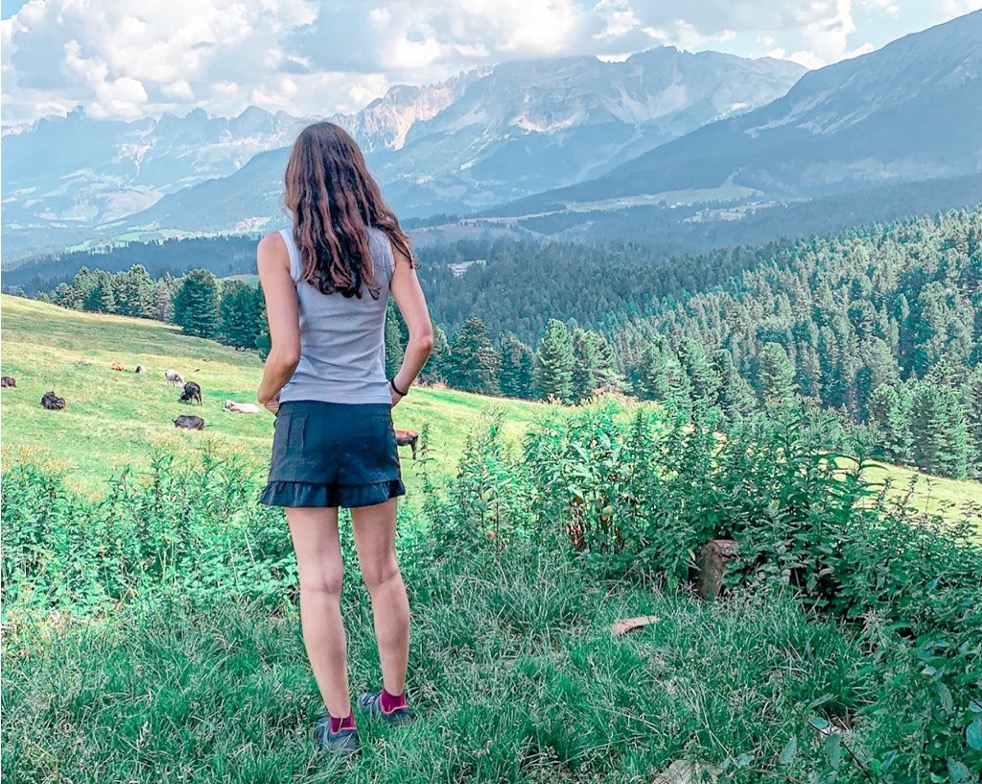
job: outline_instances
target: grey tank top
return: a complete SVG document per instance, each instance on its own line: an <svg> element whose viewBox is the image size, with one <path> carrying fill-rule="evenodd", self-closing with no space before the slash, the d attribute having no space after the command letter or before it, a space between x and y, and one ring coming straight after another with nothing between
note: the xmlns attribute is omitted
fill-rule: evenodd
<svg viewBox="0 0 982 784"><path fill-rule="evenodd" d="M307 400L341 403L392 403L385 371L385 319L394 259L389 239L381 230L369 228L369 244L375 268L374 281L380 292L376 300L366 288L360 298L346 297L339 293L324 295L314 285L301 281L302 261L290 229L280 230L289 252L292 278L296 286L299 309L300 339L300 359L294 374L280 392L280 402Z"/></svg>

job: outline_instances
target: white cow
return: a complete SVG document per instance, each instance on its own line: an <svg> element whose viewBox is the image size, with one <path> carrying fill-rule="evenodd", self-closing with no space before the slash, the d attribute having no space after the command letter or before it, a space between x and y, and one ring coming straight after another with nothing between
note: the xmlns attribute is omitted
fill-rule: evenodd
<svg viewBox="0 0 982 784"><path fill-rule="evenodd" d="M256 414L260 412L259 406L249 403L238 403L227 399L224 404L224 409L231 412L247 414Z"/></svg>
<svg viewBox="0 0 982 784"><path fill-rule="evenodd" d="M184 383L182 376L172 369L167 369L164 374L169 386L182 386Z"/></svg>

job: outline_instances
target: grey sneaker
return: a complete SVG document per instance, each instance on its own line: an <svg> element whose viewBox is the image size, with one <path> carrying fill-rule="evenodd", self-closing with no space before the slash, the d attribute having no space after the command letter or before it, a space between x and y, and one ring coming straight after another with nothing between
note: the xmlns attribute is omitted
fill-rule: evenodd
<svg viewBox="0 0 982 784"><path fill-rule="evenodd" d="M410 723L412 719L411 714L408 707L399 708L387 713L383 711L380 701L381 691L365 693L360 696L357 702L358 706L367 711L370 716L383 718L389 725L397 726L404 725Z"/></svg>
<svg viewBox="0 0 982 784"><path fill-rule="evenodd" d="M331 731L331 716L325 713L318 719L315 729L315 736L323 749L343 759L348 759L359 752L359 744L357 728L342 729L335 733Z"/></svg>

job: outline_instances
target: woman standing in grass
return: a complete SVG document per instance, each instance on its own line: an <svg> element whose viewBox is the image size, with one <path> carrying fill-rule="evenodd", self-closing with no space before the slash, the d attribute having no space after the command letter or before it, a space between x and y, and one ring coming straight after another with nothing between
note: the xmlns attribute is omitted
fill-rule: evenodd
<svg viewBox="0 0 982 784"><path fill-rule="evenodd" d="M267 309L271 345L257 397L276 416L269 481L260 502L285 508L299 570L301 624L305 646L326 709L315 730L323 747L344 757L357 752L358 740L349 694L345 632L340 607L343 565L338 528L338 507L351 508L354 538L363 577L371 597L383 679L381 690L360 696L358 706L395 724L411 718L404 694L409 638L409 606L395 551L396 498L404 493L390 411L406 394L427 359L432 345L432 327L405 233L383 199L356 143L342 128L325 121L306 128L294 144L286 170L286 203L293 217L293 229L270 233L257 246L258 271ZM410 338L400 370L390 379L386 379L384 339L386 304L390 292L408 326Z"/></svg>

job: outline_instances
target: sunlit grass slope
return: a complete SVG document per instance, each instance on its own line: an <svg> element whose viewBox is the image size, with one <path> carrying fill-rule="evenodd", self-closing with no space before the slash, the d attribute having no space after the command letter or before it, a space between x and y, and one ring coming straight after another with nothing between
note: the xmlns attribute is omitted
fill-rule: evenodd
<svg viewBox="0 0 982 784"><path fill-rule="evenodd" d="M4 460L23 449L34 450L47 459L72 466L72 484L95 496L105 492L108 478L129 465L140 471L148 467L153 447L190 448L203 444L254 458L260 468L267 460L273 425L272 415L233 415L222 410L225 399L253 402L262 366L256 353L235 351L216 342L182 335L177 328L159 322L73 311L47 304L3 295L2 300L2 374L16 377L18 388L2 390ZM481 418L491 407L502 410L506 432L516 437L547 408L544 404L484 397L446 389L416 389L393 412L396 427L419 430L429 424L434 472L453 472L468 434L478 428ZM928 512L982 500L982 483L923 476L902 467L884 465L871 470L869 478L879 480L889 477L898 494L913 480L917 484L911 503ZM179 389L167 386L162 373L170 367L203 386L204 405L200 408L178 403ZM207 421L204 433L179 430L172 424L176 415L198 413ZM65 411L45 411L38 403L48 389L67 400ZM411 490L420 483L408 450L402 449L404 476ZM145 376L132 372L137 363L147 367ZM121 362L125 372L111 371L112 362Z"/></svg>
<svg viewBox="0 0 982 784"><path fill-rule="evenodd" d="M2 390L4 461L26 448L51 461L72 466L71 479L77 488L97 496L107 491L107 480L127 466L145 470L157 445L171 450L211 443L217 450L248 455L263 469L268 458L274 418L264 411L258 415L231 414L222 410L225 399L254 403L262 365L256 353L236 351L212 341L182 335L177 328L153 321L85 313L4 295L2 299L2 374L16 377L17 388ZM419 430L428 423L433 471L453 471L467 437L490 407L503 410L506 430L517 437L547 406L528 402L492 399L446 389L416 389L394 410L395 427ZM178 403L180 389L166 384L163 371L172 368L202 386L203 406ZM177 430L172 421L180 414L202 415L207 425L204 432ZM68 401L65 411L46 411L40 405L40 398L49 389ZM405 478L411 489L420 482L407 448L401 450ZM121 362L126 371L112 371L112 362ZM133 373L137 363L148 368L145 374Z"/></svg>

